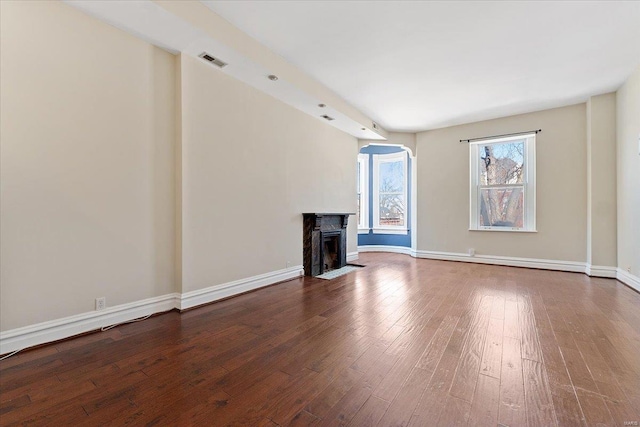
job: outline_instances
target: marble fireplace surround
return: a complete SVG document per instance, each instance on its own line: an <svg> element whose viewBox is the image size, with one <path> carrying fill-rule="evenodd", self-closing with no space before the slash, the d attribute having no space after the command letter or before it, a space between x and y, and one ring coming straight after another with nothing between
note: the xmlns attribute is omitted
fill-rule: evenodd
<svg viewBox="0 0 640 427"><path fill-rule="evenodd" d="M317 276L334 269L340 268L346 265L347 241L346 243L348 218L352 213L303 213L303 262L305 275L310 276Z"/></svg>

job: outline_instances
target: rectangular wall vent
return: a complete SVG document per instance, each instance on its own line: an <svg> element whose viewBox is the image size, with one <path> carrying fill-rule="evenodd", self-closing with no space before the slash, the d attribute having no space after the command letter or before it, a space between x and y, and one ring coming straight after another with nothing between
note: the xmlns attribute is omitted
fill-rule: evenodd
<svg viewBox="0 0 640 427"><path fill-rule="evenodd" d="M198 56L208 62L212 63L213 64L220 68L224 68L227 64L219 59L214 57L210 55L205 52L203 52Z"/></svg>
<svg viewBox="0 0 640 427"><path fill-rule="evenodd" d="M335 119L327 115L322 115L321 117L329 121L331 121L335 120Z"/></svg>

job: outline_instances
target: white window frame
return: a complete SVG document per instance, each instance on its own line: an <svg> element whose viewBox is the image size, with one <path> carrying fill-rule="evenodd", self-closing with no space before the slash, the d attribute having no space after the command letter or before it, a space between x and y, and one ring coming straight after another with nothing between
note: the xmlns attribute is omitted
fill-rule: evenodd
<svg viewBox="0 0 640 427"><path fill-rule="evenodd" d="M360 181L361 198L360 215L358 226L358 234L368 234L370 229L369 220L369 207L370 209L369 200L369 154L359 154L357 161L360 166L360 176L358 177Z"/></svg>
<svg viewBox="0 0 640 427"><path fill-rule="evenodd" d="M408 184L407 169L407 154L404 150L399 152L386 154L373 154L373 201L373 232L376 234L406 234L408 230L408 209L407 188ZM404 177L403 194L405 205L404 222L404 226L398 226L380 225L380 211L379 206L380 202L379 185L379 168L382 163L396 162L403 161L403 173Z"/></svg>
<svg viewBox="0 0 640 427"><path fill-rule="evenodd" d="M470 142L470 231L497 231L520 232L537 232L536 225L536 152L535 149L536 133L493 139L486 139ZM523 227L487 226L481 226L479 222L481 189L483 187L480 183L479 171L480 147L488 144L503 143L514 141L520 141L524 139L525 148L523 162L525 170L522 187L524 192L524 212ZM506 185L503 187L519 187L522 185Z"/></svg>

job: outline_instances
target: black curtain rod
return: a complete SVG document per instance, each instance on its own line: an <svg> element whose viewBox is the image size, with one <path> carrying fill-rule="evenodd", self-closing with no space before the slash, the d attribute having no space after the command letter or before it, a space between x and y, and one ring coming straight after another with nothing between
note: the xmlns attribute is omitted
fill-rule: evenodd
<svg viewBox="0 0 640 427"><path fill-rule="evenodd" d="M536 134L542 132L542 129L537 129L539 130L534 130L514 133L498 135L475 138L467 139L460 140L460 142L464 142L468 143L473 141L477 141L490 139L494 139L504 137L522 135L534 133Z"/></svg>

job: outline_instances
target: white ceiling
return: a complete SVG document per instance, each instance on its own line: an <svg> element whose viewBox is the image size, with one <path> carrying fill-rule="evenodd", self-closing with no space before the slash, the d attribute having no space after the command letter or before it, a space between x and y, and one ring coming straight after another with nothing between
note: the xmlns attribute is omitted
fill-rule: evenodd
<svg viewBox="0 0 640 427"><path fill-rule="evenodd" d="M340 95L348 102L389 130L416 131L511 115L582 102L590 96L616 90L640 63L640 2L542 2L508 2L294 1L246 1L203 1L209 8Z"/></svg>

